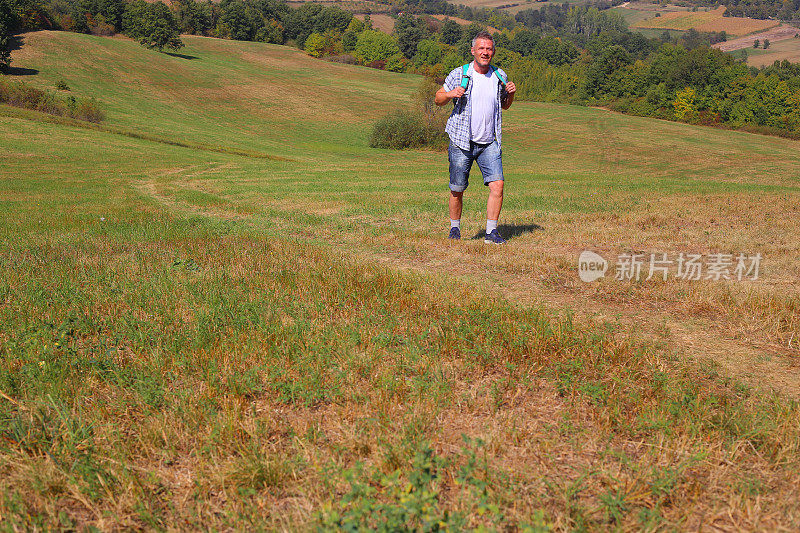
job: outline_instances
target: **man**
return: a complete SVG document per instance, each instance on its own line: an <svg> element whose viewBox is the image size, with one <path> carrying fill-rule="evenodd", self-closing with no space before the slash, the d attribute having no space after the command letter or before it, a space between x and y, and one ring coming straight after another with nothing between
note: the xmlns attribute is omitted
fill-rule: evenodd
<svg viewBox="0 0 800 533"><path fill-rule="evenodd" d="M477 162L489 191L485 243L505 244L497 229L497 224L502 206L504 182L501 157L501 109L508 109L513 102L516 89L514 82L507 82L505 72L490 65L495 52L493 38L489 33L482 31L473 38L471 52L474 59L467 68L466 81L462 66L452 70L435 96L435 102L439 107L454 99L454 108L447 122L446 131L450 137L449 156L450 184L449 210L451 222L450 239L461 239L460 222L463 204L463 192L467 188L469 174L473 161Z"/></svg>

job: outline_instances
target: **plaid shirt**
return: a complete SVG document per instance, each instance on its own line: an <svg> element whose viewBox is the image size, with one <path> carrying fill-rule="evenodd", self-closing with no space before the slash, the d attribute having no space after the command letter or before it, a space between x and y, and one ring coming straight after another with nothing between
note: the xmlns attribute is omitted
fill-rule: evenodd
<svg viewBox="0 0 800 533"><path fill-rule="evenodd" d="M454 145L464 150L470 150L471 132L471 100L472 82L471 80L465 93L461 98L453 99L454 105L453 110L447 122L445 130ZM500 146L502 142L502 114L501 100L504 90L502 84L498 83L497 100L497 110L494 119L495 138ZM445 91L450 91L461 85L463 69L460 65L451 71L444 82ZM475 75L472 62L467 72L470 77ZM499 73L507 80L506 74L503 70L498 68Z"/></svg>

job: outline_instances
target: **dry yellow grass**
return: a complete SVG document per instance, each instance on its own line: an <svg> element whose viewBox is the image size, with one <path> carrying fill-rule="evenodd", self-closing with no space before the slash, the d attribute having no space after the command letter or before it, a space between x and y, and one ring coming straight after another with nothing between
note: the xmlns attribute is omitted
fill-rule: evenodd
<svg viewBox="0 0 800 533"><path fill-rule="evenodd" d="M639 28L672 29L677 30L687 30L691 28L705 32L718 32L723 31L732 36L740 36L768 29L778 25L780 21L768 20L761 20L739 17L724 17L725 7L721 6L713 10L692 12L686 11L669 12L661 14L661 16L652 18L635 23L632 27Z"/></svg>
<svg viewBox="0 0 800 533"><path fill-rule="evenodd" d="M377 13L369 14L373 27L378 30L388 34L392 33L396 20L388 15ZM355 16L362 20L366 19L364 14L356 14Z"/></svg>
<svg viewBox="0 0 800 533"><path fill-rule="evenodd" d="M793 38L793 37L771 43L769 48L765 50L761 48L757 49L752 49L752 41L747 51L748 57L747 61L748 65L758 67L771 65L776 61L780 61L787 60L793 63L800 62L800 39Z"/></svg>

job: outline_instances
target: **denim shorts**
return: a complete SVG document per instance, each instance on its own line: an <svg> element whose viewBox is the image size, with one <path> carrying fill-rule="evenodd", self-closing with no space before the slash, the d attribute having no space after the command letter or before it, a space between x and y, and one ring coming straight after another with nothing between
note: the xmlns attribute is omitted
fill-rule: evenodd
<svg viewBox="0 0 800 533"><path fill-rule="evenodd" d="M473 161L477 161L486 186L493 181L503 180L503 174L501 156L501 149L496 140L489 144L470 143L470 150L464 150L451 143L448 150L449 154L450 190L454 192L463 192L468 186L468 180Z"/></svg>

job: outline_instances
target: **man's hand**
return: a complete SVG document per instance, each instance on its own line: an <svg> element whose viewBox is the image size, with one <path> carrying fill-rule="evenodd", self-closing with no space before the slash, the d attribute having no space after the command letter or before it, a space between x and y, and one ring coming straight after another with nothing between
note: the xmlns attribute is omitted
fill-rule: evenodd
<svg viewBox="0 0 800 533"><path fill-rule="evenodd" d="M502 107L504 110L509 108L513 102L516 90L517 90L516 85L512 82L508 82L505 87L506 96L502 103Z"/></svg>
<svg viewBox="0 0 800 533"><path fill-rule="evenodd" d="M448 97L452 99L453 98L458 98L464 95L466 91L462 86L459 86L447 93Z"/></svg>
<svg viewBox="0 0 800 533"><path fill-rule="evenodd" d="M445 104L454 98L458 98L464 95L465 91L463 87L459 86L454 89L450 91L445 91L444 88L440 88L437 92L435 96L435 103L440 106Z"/></svg>

